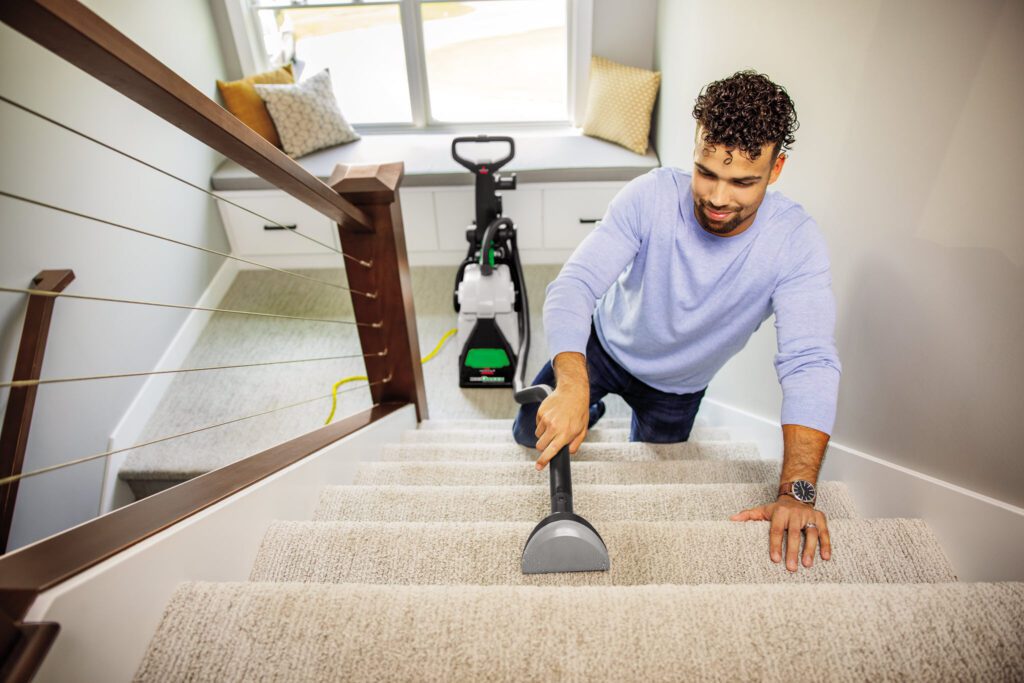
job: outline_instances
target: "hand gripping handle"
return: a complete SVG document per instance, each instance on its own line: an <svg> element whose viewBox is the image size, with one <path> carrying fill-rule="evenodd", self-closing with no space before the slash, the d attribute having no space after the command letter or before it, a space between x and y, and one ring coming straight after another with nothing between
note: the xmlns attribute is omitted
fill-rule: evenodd
<svg viewBox="0 0 1024 683"><path fill-rule="evenodd" d="M562 512L573 513L569 445L565 444L551 460L549 464L552 513ZM549 385L539 384L515 391L514 397L517 403L522 404L541 402L554 391Z"/></svg>

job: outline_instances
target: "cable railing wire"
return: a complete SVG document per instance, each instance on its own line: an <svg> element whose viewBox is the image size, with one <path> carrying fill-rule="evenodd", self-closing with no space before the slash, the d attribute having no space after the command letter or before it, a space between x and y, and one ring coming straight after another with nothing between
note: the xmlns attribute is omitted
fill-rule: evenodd
<svg viewBox="0 0 1024 683"><path fill-rule="evenodd" d="M0 382L0 388L26 388L54 384L86 381L166 375L218 370L274 366L288 364L329 361L335 360L377 357L383 357L387 355L387 350L364 354L353 354L323 357L260 362L256 363L234 364L199 367L111 374L28 380L16 380Z"/></svg>
<svg viewBox="0 0 1024 683"><path fill-rule="evenodd" d="M0 487L20 480L125 452L138 449L232 424L322 400L331 399L331 393L260 412L173 435L126 447L94 454L70 461L0 478ZM353 387L337 393L345 393L389 382L393 376L389 375L382 380Z"/></svg>
<svg viewBox="0 0 1024 683"><path fill-rule="evenodd" d="M279 228L284 229L289 233L297 235L342 256L342 257L367 268L372 267L373 261L365 261L345 253L339 249L265 216L255 211L182 178L80 131L21 104L13 101L0 94L0 100L23 111L129 159L182 183L215 199L226 203L272 224Z"/></svg>
<svg viewBox="0 0 1024 683"><path fill-rule="evenodd" d="M226 258L262 268L293 277L357 294L373 299L377 297L376 293L368 293L353 289L349 287L254 261L227 253L193 244L155 233L129 226L61 207L38 200L0 190L0 196L6 197L53 210L70 215L121 229L134 233L194 249L206 253Z"/></svg>
<svg viewBox="0 0 1024 683"><path fill-rule="evenodd" d="M383 322L367 323L349 320L318 318L259 312L196 306L98 296L75 294L26 288L17 288L0 286L0 292L23 294L52 298L60 298L111 303L118 303L205 312L231 314L309 322L352 325L360 327L367 327L378 329L383 326Z"/></svg>

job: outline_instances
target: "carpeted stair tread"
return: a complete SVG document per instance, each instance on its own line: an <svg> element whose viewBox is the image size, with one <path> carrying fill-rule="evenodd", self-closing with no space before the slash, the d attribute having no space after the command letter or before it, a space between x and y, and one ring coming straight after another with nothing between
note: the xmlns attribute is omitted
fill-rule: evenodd
<svg viewBox="0 0 1024 683"><path fill-rule="evenodd" d="M402 433L401 442L407 444L442 443L513 443L512 431L459 429L444 430L440 429L415 429ZM629 442L629 428L610 428L596 427L588 432L585 442ZM689 441L730 441L730 432L725 429L705 427L694 428L689 437Z"/></svg>
<svg viewBox="0 0 1024 683"><path fill-rule="evenodd" d="M605 462L581 461L572 463L572 479L575 484L638 484L709 483L749 483L778 481L781 462L776 460L753 459L749 460L677 460L638 462ZM359 485L414 485L418 486L523 485L549 486L548 470L538 471L529 463L507 462L374 462L360 463L352 483Z"/></svg>
<svg viewBox="0 0 1024 683"><path fill-rule="evenodd" d="M634 442L616 443L583 443L572 461L614 461L627 462L690 459L750 459L759 457L758 446L752 442L720 441L706 441L666 444L658 444ZM380 459L386 461L533 461L540 455L538 451L511 443L473 444L388 444L383 446Z"/></svg>
<svg viewBox="0 0 1024 683"><path fill-rule="evenodd" d="M550 513L550 491L544 487L473 486L457 487L386 486L372 487L349 485L323 488L314 516L315 521L427 521L436 522L491 521L538 522ZM684 521L701 519L724 520L744 509L761 505L776 498L777 483L749 483L743 484L609 485L579 485L573 487L574 509L594 525L606 521ZM848 489L842 482L826 482L820 483L818 507L831 519L859 517Z"/></svg>
<svg viewBox="0 0 1024 683"><path fill-rule="evenodd" d="M609 585L808 582L823 583L927 583L957 580L931 529L920 519L835 519L829 527L833 541L832 559L789 572L784 565L771 562L768 553L768 523L719 521L669 522L605 522L597 528L608 548L612 566L609 572L578 572L566 574L523 575L520 565L523 545L535 525L528 522L422 523L278 522L271 525L260 548L251 577L253 581L339 583L527 585Z"/></svg>
<svg viewBox="0 0 1024 683"><path fill-rule="evenodd" d="M335 681L339 680L502 681L725 681L1005 680L1024 680L1024 583L729 585L605 587L464 586L389 586L354 584L188 583L176 590L136 675L136 681Z"/></svg>

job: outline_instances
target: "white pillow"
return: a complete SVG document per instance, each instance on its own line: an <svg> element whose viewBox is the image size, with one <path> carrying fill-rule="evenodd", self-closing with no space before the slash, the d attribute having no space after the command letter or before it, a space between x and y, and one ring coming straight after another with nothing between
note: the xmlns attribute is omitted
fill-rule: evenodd
<svg viewBox="0 0 1024 683"><path fill-rule="evenodd" d="M342 115L332 88L329 72L324 70L300 83L289 85L254 85L258 94L264 101L281 139L283 149L289 156L298 157L323 148L359 140L359 136Z"/></svg>

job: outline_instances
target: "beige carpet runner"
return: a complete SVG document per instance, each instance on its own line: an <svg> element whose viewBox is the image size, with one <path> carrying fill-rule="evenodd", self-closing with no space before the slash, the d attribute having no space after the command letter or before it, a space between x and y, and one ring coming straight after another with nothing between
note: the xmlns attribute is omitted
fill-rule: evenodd
<svg viewBox="0 0 1024 683"><path fill-rule="evenodd" d="M525 576L518 570L522 545L535 524L549 512L548 473L533 470L534 454L511 443L509 420L427 422L383 450L381 461L361 464L352 485L323 487L312 521L275 523L268 529L247 583L187 583L175 593L137 674L138 681L342 681L709 681L1024 680L1024 583L960 584L933 533L921 519L862 519L842 482L821 482L819 507L829 515L834 559L791 573L767 558L768 523L727 521L731 514L774 498L780 463L761 459L754 444L728 441L728 431L701 426L688 445L627 444L628 424L609 420L594 431L573 466L575 508L599 529L612 556L610 572Z"/></svg>

